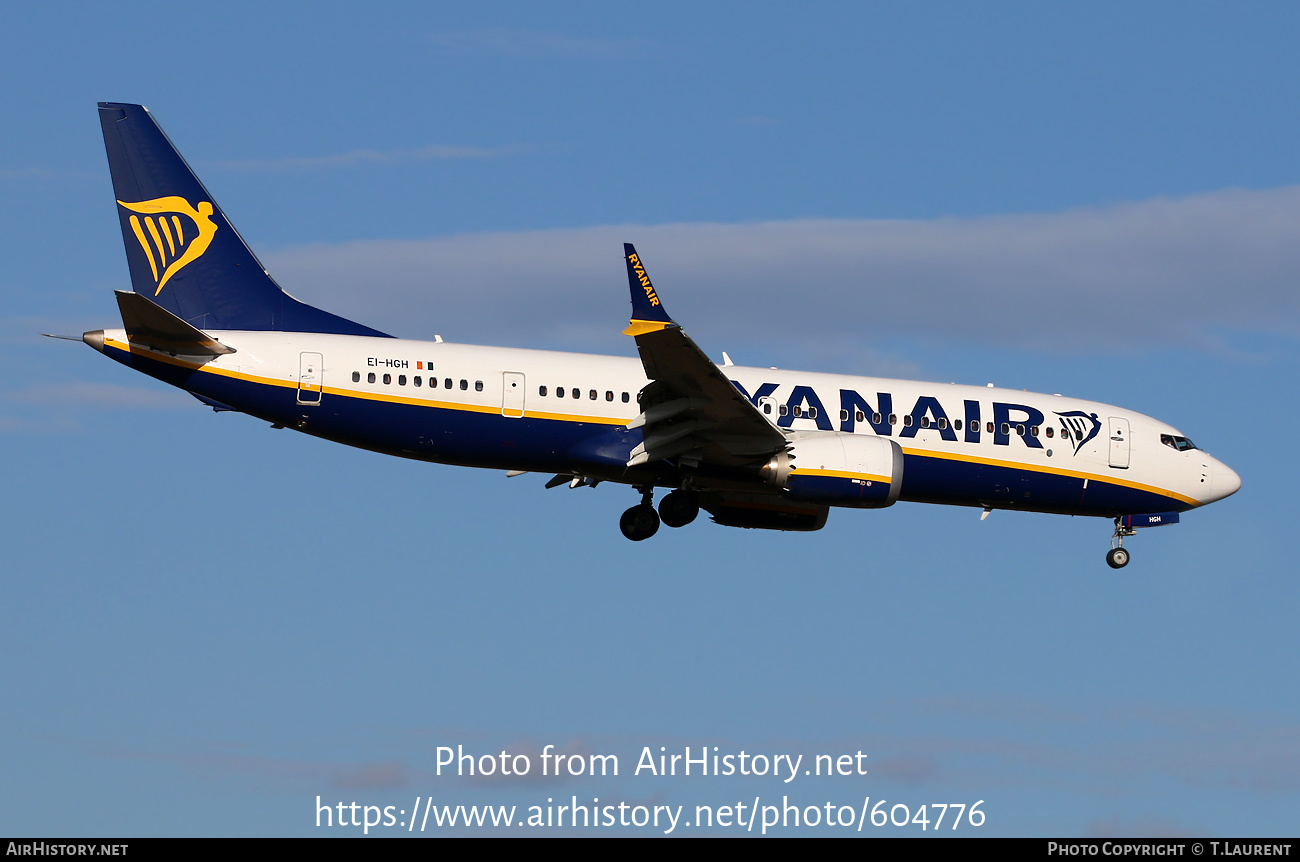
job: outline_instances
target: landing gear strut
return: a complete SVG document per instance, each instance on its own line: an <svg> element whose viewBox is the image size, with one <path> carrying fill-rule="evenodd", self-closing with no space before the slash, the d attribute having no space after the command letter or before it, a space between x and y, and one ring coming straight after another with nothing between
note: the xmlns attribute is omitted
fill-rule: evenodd
<svg viewBox="0 0 1300 862"><path fill-rule="evenodd" d="M1115 518L1115 531L1111 540L1112 548L1106 555L1107 564L1112 568L1119 569L1127 565L1130 559L1130 553L1123 548L1123 538L1136 535L1136 530L1130 527L1121 526L1121 518Z"/></svg>
<svg viewBox="0 0 1300 862"><path fill-rule="evenodd" d="M658 531L660 524L660 517L656 512L653 505L653 488L649 486L640 486L636 489L642 492L642 502L625 511L620 519L620 529L625 537L633 541L640 541L650 538Z"/></svg>

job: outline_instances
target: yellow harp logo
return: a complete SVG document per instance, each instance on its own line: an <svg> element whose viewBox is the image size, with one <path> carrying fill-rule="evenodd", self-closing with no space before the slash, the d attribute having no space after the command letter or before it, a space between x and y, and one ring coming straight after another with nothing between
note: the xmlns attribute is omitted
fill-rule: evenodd
<svg viewBox="0 0 1300 862"><path fill-rule="evenodd" d="M133 203L118 201L119 205L139 215L131 215L129 221L133 231L148 260L157 286L155 297L159 294L170 278L187 265L202 256L209 246L219 226L210 219L214 209L212 203L201 200L195 209L184 197L170 196Z"/></svg>

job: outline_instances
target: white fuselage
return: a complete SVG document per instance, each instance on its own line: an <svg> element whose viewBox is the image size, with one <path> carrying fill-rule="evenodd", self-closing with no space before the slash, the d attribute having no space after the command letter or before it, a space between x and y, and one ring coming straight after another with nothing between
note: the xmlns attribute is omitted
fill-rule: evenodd
<svg viewBox="0 0 1300 862"><path fill-rule="evenodd" d="M236 352L209 359L169 355L128 343L123 330L106 330L104 352L222 405L345 443L424 460L503 469L565 472L615 481L646 481L647 472L627 471L623 443L639 439L624 427L640 413L636 396L648 382L641 362L634 358L340 335L285 332L210 332ZM795 437L827 432L888 437L899 444L907 460L900 500L1105 515L1150 511L1182 511L1223 498L1241 485L1235 473L1199 449L1174 447L1169 441L1186 439L1177 429L1145 415L1092 401L1012 390L727 365L719 368L776 425ZM736 477L719 476L723 486Z"/></svg>

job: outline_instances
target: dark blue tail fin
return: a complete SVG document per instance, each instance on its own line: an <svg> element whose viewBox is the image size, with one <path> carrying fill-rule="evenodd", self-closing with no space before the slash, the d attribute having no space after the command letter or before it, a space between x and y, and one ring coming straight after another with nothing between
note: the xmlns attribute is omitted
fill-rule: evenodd
<svg viewBox="0 0 1300 862"><path fill-rule="evenodd" d="M99 103L99 113L134 290L201 330L266 330L386 336L381 332L304 304L285 293L268 274L147 110L137 104Z"/></svg>

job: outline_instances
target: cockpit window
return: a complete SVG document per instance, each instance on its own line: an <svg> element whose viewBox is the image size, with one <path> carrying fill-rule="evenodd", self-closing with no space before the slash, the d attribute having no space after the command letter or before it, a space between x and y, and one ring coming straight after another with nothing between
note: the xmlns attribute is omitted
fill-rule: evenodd
<svg viewBox="0 0 1300 862"><path fill-rule="evenodd" d="M1193 450L1197 448L1188 438L1184 437L1166 434L1161 434L1161 442L1166 445L1179 451Z"/></svg>

